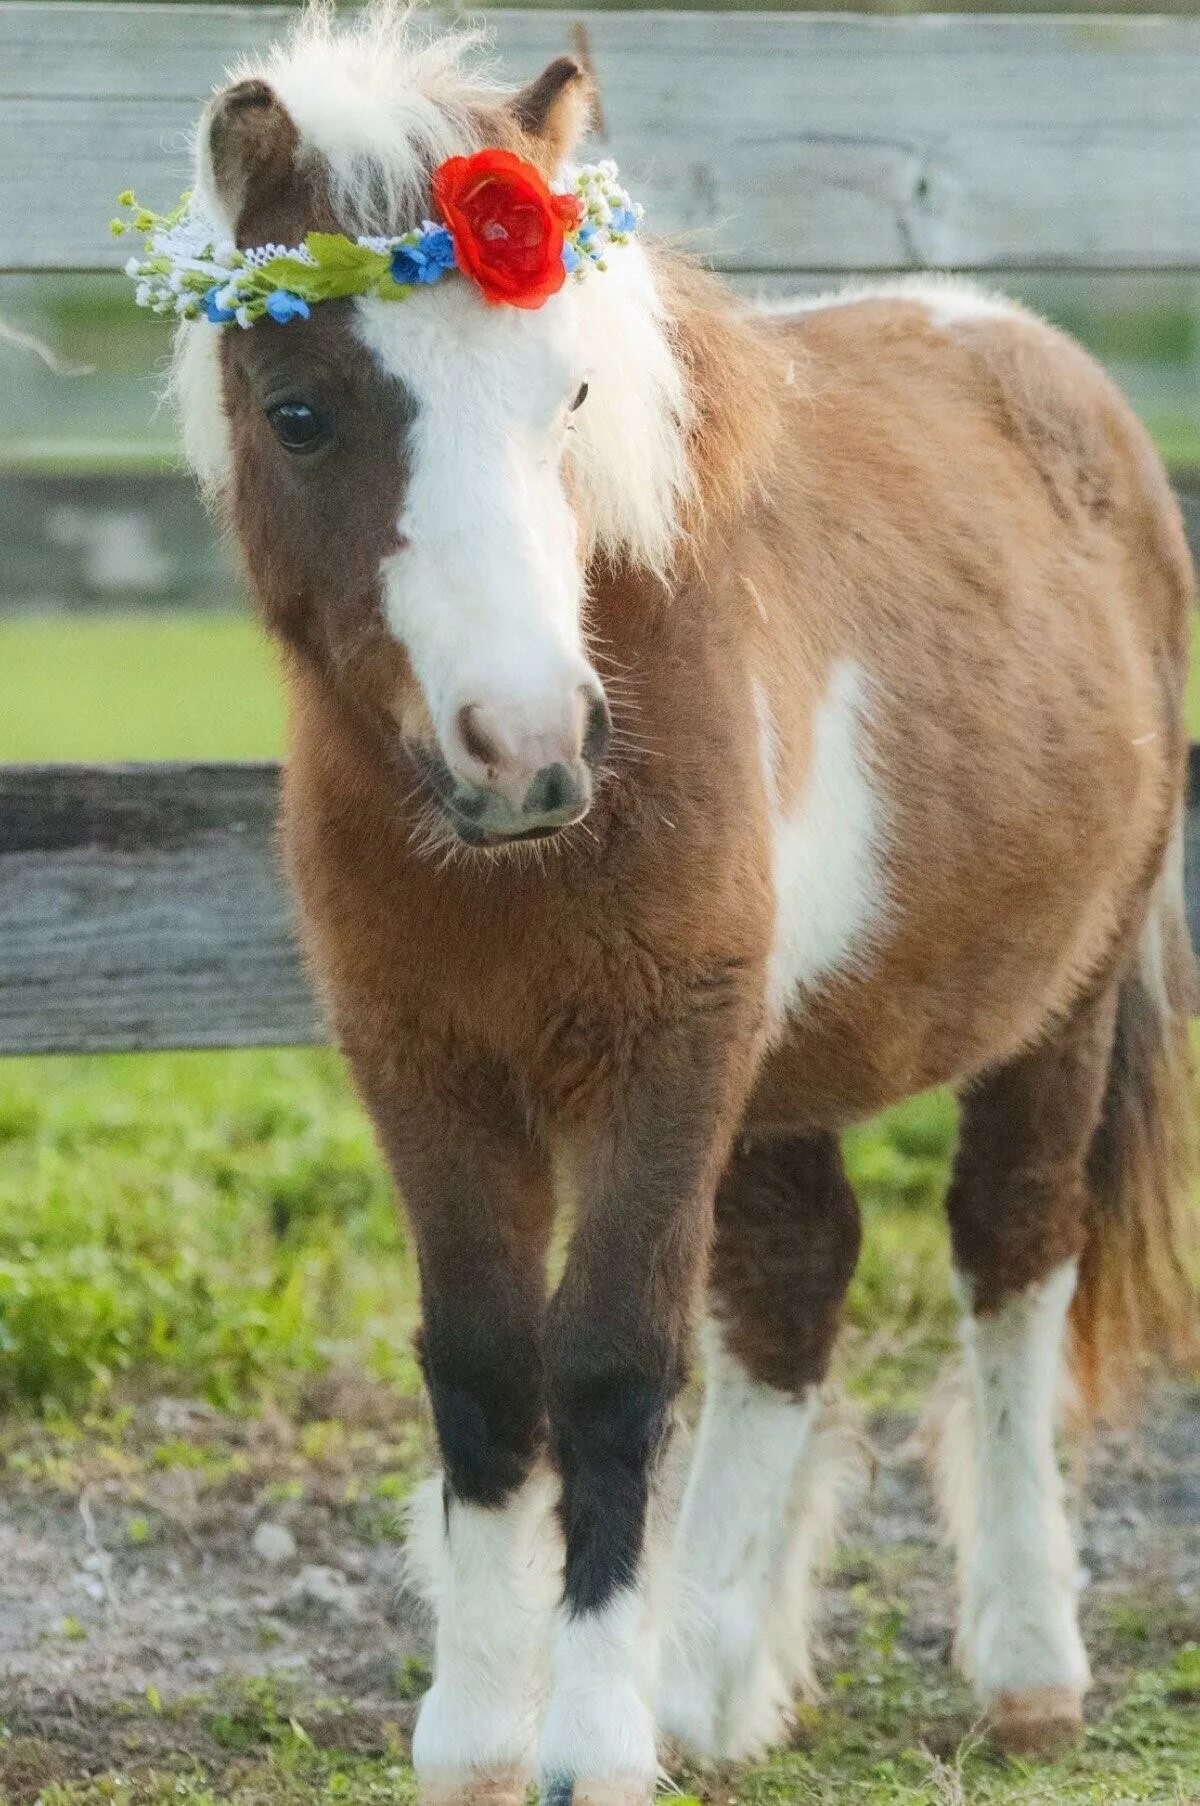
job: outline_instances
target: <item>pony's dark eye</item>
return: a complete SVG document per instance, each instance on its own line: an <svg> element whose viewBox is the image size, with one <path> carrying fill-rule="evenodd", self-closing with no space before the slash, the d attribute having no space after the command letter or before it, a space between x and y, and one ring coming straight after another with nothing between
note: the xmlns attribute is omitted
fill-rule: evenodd
<svg viewBox="0 0 1200 1806"><path fill-rule="evenodd" d="M315 450L328 436L327 424L321 415L307 403L296 401L285 401L267 409L267 419L281 445L290 452L300 453Z"/></svg>
<svg viewBox="0 0 1200 1806"><path fill-rule="evenodd" d="M577 410L582 406L588 395L589 389L589 383L585 380L581 385L576 395L569 406L569 412L573 412Z"/></svg>

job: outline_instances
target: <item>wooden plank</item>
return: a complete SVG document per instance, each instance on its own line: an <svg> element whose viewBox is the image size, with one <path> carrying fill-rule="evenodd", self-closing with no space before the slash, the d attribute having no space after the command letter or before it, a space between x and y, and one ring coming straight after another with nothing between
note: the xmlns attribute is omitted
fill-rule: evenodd
<svg viewBox="0 0 1200 1806"><path fill-rule="evenodd" d="M323 1038L290 933L288 908L277 877L274 832L278 771L270 765L173 765L135 767L0 768L0 1053L23 1053L305 1044Z"/></svg>
<svg viewBox="0 0 1200 1806"><path fill-rule="evenodd" d="M1200 267L1200 18L917 16L594 12L586 22L602 85L611 146L652 218L730 270L961 268L1183 269ZM205 6L18 4L0 6L0 270L116 268L124 253L103 231L117 191L131 182L150 203L170 204L185 180L185 132L225 65L279 33L288 16L278 9ZM541 11L489 13L506 68L519 77L564 46L572 14Z"/></svg>
<svg viewBox="0 0 1200 1806"><path fill-rule="evenodd" d="M0 768L0 1054L310 1044L324 1038L292 941L273 843L279 769L270 765L179 765ZM1186 826L1188 909L1193 940L1200 946L1200 745L1191 748L1191 799Z"/></svg>

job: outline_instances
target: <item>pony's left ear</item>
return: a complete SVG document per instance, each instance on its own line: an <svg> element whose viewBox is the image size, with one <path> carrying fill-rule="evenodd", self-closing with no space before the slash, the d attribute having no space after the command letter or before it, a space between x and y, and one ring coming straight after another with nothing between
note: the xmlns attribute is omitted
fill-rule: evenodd
<svg viewBox="0 0 1200 1806"><path fill-rule="evenodd" d="M511 103L511 109L521 130L529 140L532 153L547 175L552 176L571 155L591 122L594 102L593 84L587 72L574 58L564 55L557 58L534 80L516 94Z"/></svg>
<svg viewBox="0 0 1200 1806"><path fill-rule="evenodd" d="M251 224L253 218L265 219L271 215L294 184L299 137L294 122L272 88L262 79L252 78L235 83L216 94L205 109L198 133L199 185L212 215L225 221L232 235L241 237L249 228L253 240L258 234Z"/></svg>

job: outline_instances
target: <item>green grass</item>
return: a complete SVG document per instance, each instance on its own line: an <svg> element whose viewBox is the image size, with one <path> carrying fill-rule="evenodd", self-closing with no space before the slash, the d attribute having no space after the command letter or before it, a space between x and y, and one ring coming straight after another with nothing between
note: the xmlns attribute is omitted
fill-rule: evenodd
<svg viewBox="0 0 1200 1806"><path fill-rule="evenodd" d="M250 759L277 756L282 744L282 710L271 654L264 637L248 618L189 615L105 616L70 620L7 620L0 624L0 763L51 760L99 761L182 758Z"/></svg>

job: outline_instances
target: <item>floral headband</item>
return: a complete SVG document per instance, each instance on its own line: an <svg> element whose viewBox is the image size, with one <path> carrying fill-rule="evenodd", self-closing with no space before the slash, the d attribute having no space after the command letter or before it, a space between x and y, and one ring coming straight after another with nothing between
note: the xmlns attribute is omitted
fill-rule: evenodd
<svg viewBox="0 0 1200 1806"><path fill-rule="evenodd" d="M433 174L431 193L440 217L396 237L358 237L310 231L296 248L270 244L242 250L221 237L215 225L194 208L189 194L171 214L157 215L138 207L131 190L118 197L134 218L111 222L114 235L133 230L145 236L144 256L128 260L125 273L136 282L136 302L156 313L247 328L265 316L279 323L309 316L311 304L337 298L367 296L398 300L456 270L474 282L487 302L534 309L562 287L568 274L581 278L592 266L604 271L608 247L629 243L643 215L619 184L612 161L580 168L569 193L553 193L535 166L500 148L444 161Z"/></svg>

